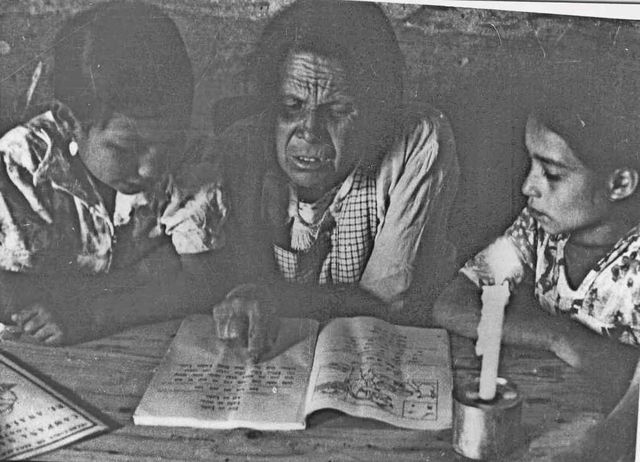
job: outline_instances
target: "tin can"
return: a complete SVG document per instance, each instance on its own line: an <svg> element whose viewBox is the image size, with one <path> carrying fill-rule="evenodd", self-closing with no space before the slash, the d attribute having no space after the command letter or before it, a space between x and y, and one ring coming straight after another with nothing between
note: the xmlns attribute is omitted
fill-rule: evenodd
<svg viewBox="0 0 640 462"><path fill-rule="evenodd" d="M515 385L502 378L497 379L496 397L490 401L481 400L478 396L479 378L476 378L459 386L454 394L453 445L455 451L468 458L478 460L493 460L503 458L523 442L523 434L521 425L522 405L522 398Z"/></svg>

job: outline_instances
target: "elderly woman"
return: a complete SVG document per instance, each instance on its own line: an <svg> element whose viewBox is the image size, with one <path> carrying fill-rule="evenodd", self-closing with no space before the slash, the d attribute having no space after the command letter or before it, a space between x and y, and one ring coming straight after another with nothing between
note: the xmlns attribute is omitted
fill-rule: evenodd
<svg viewBox="0 0 640 462"><path fill-rule="evenodd" d="M251 352L257 355L269 345L267 332L275 332L271 323L278 316L329 318L335 316L372 315L404 323L426 323L428 309L410 309L406 302L410 293L433 294L451 275L455 252L446 239L447 214L456 191L459 172L451 131L445 116L430 108L412 112L402 107L404 62L395 35L386 16L377 5L368 3L300 0L276 15L262 33L255 59L262 112L228 128L215 151L223 153L230 214L226 245L232 246L243 278L252 282L235 288L213 311L220 338L246 338Z"/></svg>

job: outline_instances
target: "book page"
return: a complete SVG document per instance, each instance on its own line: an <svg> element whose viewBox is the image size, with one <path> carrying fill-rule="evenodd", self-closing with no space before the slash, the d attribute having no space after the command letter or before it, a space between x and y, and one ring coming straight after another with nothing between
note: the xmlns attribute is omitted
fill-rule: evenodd
<svg viewBox="0 0 640 462"><path fill-rule="evenodd" d="M307 406L308 413L325 408L334 408L355 416L373 418L404 428L437 430L449 428L452 422L452 374L448 333L444 330L395 326L375 318L360 317L336 319L327 324L318 337L315 360L311 376Z"/></svg>
<svg viewBox="0 0 640 462"><path fill-rule="evenodd" d="M284 430L303 429L305 425L304 403L318 328L317 321L298 319L282 319L276 343L265 359L254 365L245 349L234 347L215 337L212 316L196 315L185 319L134 414L134 423L143 425L186 426L221 429L244 427L265 430Z"/></svg>
<svg viewBox="0 0 640 462"><path fill-rule="evenodd" d="M36 456L63 446L92 434L107 430L107 426L54 390L50 386L0 353L0 460L16 460L31 459Z"/></svg>

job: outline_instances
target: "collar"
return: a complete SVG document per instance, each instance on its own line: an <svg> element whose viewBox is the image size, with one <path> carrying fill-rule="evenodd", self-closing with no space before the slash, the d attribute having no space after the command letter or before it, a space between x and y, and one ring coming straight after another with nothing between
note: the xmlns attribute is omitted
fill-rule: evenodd
<svg viewBox="0 0 640 462"><path fill-rule="evenodd" d="M358 167L356 167L342 183L329 190L324 196L314 203L307 203L299 200L296 189L293 185L289 184L289 199L288 214L289 220L292 224L291 233L291 247L295 250L308 250L317 239L321 232L332 229L335 225L345 199L353 187L355 173Z"/></svg>

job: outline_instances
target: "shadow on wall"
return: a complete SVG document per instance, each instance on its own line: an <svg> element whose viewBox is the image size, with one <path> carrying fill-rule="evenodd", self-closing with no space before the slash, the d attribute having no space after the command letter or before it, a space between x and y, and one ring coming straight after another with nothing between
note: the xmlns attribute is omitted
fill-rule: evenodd
<svg viewBox="0 0 640 462"><path fill-rule="evenodd" d="M640 47L640 26L632 22L551 16L521 13L395 4L382 6L391 18L407 63L407 97L440 108L448 115L455 133L462 175L458 196L450 220L450 238L458 247L460 259L464 260L508 226L523 204L520 188L528 163L523 146L523 128L528 110L539 97L543 79L569 79L579 71L581 64L603 56L611 56L621 60L638 60ZM196 8L178 0L146 0L166 8L177 23L183 35L193 62L197 81L194 122L197 129L214 130L219 121L239 117L248 110L239 101L222 99L246 95L251 87L246 75L246 59L271 11L288 0L264 0L260 5L270 5L266 13L254 11L253 2L230 0L223 2L195 1ZM45 102L50 96L50 41L62 20L81 5L75 0L58 0L45 10L33 14L28 0L16 0L9 9L0 11L0 89L0 127L8 127L39 58L46 64L43 79L36 91L35 102ZM220 100L214 113L209 109ZM239 111L229 117L229 111Z"/></svg>
<svg viewBox="0 0 640 462"><path fill-rule="evenodd" d="M464 261L507 227L525 204L520 189L528 168L528 158L524 145L524 127L529 111L549 87L561 81L570 81L596 59L615 63L626 62L631 65L638 61L640 53L640 26L637 22L472 10L448 11L448 27L438 28L438 18L444 16L445 10L429 8L417 12L396 29L408 60L409 83L415 85L412 96L422 101L429 101L447 114L453 126L462 173L461 181L455 206L450 217L450 233L452 241L458 246L460 262ZM416 31L416 24L429 24L428 44L419 51L414 47L423 28ZM450 27L456 17L459 30L468 27L466 32L453 32Z"/></svg>
<svg viewBox="0 0 640 462"><path fill-rule="evenodd" d="M456 201L450 216L450 239L457 246L460 264L507 227L525 204L520 189L528 168L528 158L524 145L524 127L529 111L545 92L546 87L560 81L569 81L596 59L610 59L617 62L637 60L640 49L640 28L632 22L489 11L423 7L404 18L395 17L394 26L407 61L406 98L415 102L432 104L445 112L453 126L462 173L461 181ZM226 98L213 105L212 124L218 127L251 112L251 101L244 98Z"/></svg>

